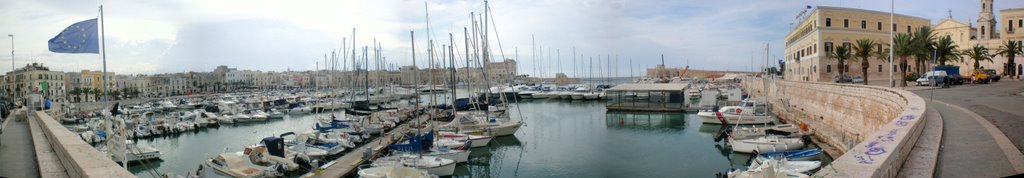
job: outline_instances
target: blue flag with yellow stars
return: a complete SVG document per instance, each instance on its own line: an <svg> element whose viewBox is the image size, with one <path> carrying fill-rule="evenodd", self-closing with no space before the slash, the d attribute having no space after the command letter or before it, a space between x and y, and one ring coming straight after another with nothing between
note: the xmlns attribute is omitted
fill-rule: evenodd
<svg viewBox="0 0 1024 178"><path fill-rule="evenodd" d="M99 43L98 36L97 19L91 19L75 23L65 29L59 34L48 41L49 50L52 52L61 53L99 53Z"/></svg>

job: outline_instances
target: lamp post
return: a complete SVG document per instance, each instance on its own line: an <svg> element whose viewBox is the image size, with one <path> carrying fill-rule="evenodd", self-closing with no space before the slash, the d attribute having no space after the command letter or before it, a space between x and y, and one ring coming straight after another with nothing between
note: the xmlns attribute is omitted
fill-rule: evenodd
<svg viewBox="0 0 1024 178"><path fill-rule="evenodd" d="M12 64L12 73L15 69L14 60L14 35L12 34L8 34L8 35L11 39L11 44L12 44L11 48Z"/></svg>
<svg viewBox="0 0 1024 178"><path fill-rule="evenodd" d="M894 53L894 33L896 29L895 30L894 11L894 0L891 0L891 6L890 21L894 28L890 31L890 54L889 59L888 61L890 65L889 69L890 69L889 75L890 87L895 87L895 83L893 75L895 68L893 63Z"/></svg>

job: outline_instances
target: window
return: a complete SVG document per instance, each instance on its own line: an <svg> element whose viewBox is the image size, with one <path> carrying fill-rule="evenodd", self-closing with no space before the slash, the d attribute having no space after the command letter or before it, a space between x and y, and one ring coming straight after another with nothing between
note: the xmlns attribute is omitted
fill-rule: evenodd
<svg viewBox="0 0 1024 178"><path fill-rule="evenodd" d="M882 29L882 25L881 27L882 23L881 22L877 22L877 30L881 31Z"/></svg>
<svg viewBox="0 0 1024 178"><path fill-rule="evenodd" d="M1013 20L1009 20L1008 24L1007 28L1008 26L1008 32L1013 32Z"/></svg>
<svg viewBox="0 0 1024 178"><path fill-rule="evenodd" d="M826 65L826 73L831 73L831 65L829 64L830 65Z"/></svg>
<svg viewBox="0 0 1024 178"><path fill-rule="evenodd" d="M844 19L844 28L848 28L849 26L849 20L848 19Z"/></svg>
<svg viewBox="0 0 1024 178"><path fill-rule="evenodd" d="M893 31L897 31L897 24L893 23L892 30Z"/></svg>
<svg viewBox="0 0 1024 178"><path fill-rule="evenodd" d="M815 53L816 55L817 51L817 45L816 44L812 46L812 50L814 54Z"/></svg>
<svg viewBox="0 0 1024 178"><path fill-rule="evenodd" d="M849 52L851 49L851 43L849 42L845 42L842 44L844 48L846 48Z"/></svg>
<svg viewBox="0 0 1024 178"><path fill-rule="evenodd" d="M866 29L866 22L867 21L863 20L861 22L861 27L862 29Z"/></svg>
<svg viewBox="0 0 1024 178"><path fill-rule="evenodd" d="M849 67L851 66L848 65L843 66L844 70L843 68L844 72L849 73Z"/></svg>
<svg viewBox="0 0 1024 178"><path fill-rule="evenodd" d="M1024 19L1019 19L1017 25L1018 23L1018 28L1024 27L1024 26L1021 25L1024 25Z"/></svg>
<svg viewBox="0 0 1024 178"><path fill-rule="evenodd" d="M907 28L907 33L911 33L911 29L912 30L910 25L908 25Z"/></svg>
<svg viewBox="0 0 1024 178"><path fill-rule="evenodd" d="M825 42L824 47L826 49L824 49L826 53L828 53L832 51L833 50L833 46L832 42Z"/></svg>
<svg viewBox="0 0 1024 178"><path fill-rule="evenodd" d="M986 26L981 26L981 34L984 35L985 35L985 30L986 32L985 27Z"/></svg>
<svg viewBox="0 0 1024 178"><path fill-rule="evenodd" d="M831 20L830 18L826 18L826 19L825 23L826 27L831 27Z"/></svg>
<svg viewBox="0 0 1024 178"><path fill-rule="evenodd" d="M879 64L878 67L878 72L882 72L882 68L883 69L881 64Z"/></svg>

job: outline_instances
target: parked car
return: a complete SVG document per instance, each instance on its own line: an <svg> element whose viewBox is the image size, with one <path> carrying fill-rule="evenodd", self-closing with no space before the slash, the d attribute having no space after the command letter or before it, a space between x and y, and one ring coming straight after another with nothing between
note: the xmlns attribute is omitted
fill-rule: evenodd
<svg viewBox="0 0 1024 178"><path fill-rule="evenodd" d="M983 84L988 83L990 80L989 76L986 74L977 70L974 71L971 77L971 81L974 83L978 83Z"/></svg>
<svg viewBox="0 0 1024 178"><path fill-rule="evenodd" d="M983 69L982 72L984 72L989 78L992 82L998 82L1001 78L1001 76L997 74L996 70L992 69Z"/></svg>
<svg viewBox="0 0 1024 178"><path fill-rule="evenodd" d="M849 76L838 76L838 75L834 77L834 82L837 83L850 83L852 80L853 79Z"/></svg>
<svg viewBox="0 0 1024 178"><path fill-rule="evenodd" d="M947 77L950 85L960 85L964 83L965 82L965 78L959 74L957 74L953 73L955 74L949 74Z"/></svg>
<svg viewBox="0 0 1024 178"><path fill-rule="evenodd" d="M860 76L856 76L851 79L851 83L864 83L864 79Z"/></svg>
<svg viewBox="0 0 1024 178"><path fill-rule="evenodd" d="M927 72L916 80L916 84L919 86L926 85L930 85L943 84L946 79L947 76L946 71L930 71L928 72Z"/></svg>

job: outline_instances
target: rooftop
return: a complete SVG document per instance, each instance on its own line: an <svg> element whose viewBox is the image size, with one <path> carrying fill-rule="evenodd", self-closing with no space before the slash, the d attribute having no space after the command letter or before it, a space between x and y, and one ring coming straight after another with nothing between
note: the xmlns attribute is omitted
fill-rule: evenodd
<svg viewBox="0 0 1024 178"><path fill-rule="evenodd" d="M688 86L688 84L676 83L640 83L638 84L624 84L618 85L612 88L608 89L608 91L681 91L685 90Z"/></svg>

